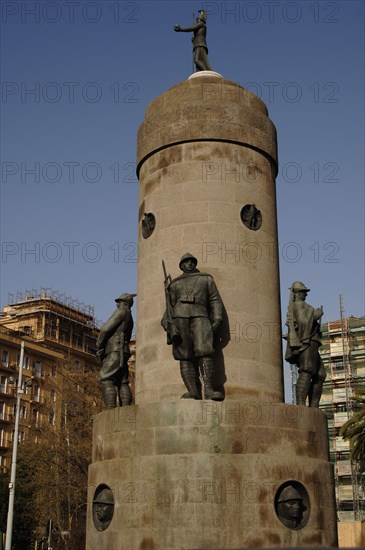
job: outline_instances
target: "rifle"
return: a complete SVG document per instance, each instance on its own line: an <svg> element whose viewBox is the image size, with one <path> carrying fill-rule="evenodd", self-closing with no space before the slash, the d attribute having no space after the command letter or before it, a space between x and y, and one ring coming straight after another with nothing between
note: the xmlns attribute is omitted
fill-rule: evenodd
<svg viewBox="0 0 365 550"><path fill-rule="evenodd" d="M167 333L167 344L169 345L173 344L178 346L181 342L181 337L176 326L172 316L172 310L170 290L171 280L171 276L167 274L165 264L163 259L162 264L164 275L164 286L165 292L166 308L165 317L167 321L167 329L165 329Z"/></svg>
<svg viewBox="0 0 365 550"><path fill-rule="evenodd" d="M301 343L296 333L293 315L294 293L291 287L290 292L290 296L289 303L287 311L286 326L288 327L288 334L283 336L287 341L287 348L285 356L286 361L292 364L296 364L298 356L298 351L301 345Z"/></svg>
<svg viewBox="0 0 365 550"><path fill-rule="evenodd" d="M120 354L119 359L119 367L122 368L124 367L126 363L125 358L125 341L124 334L122 331L119 344L120 345L120 349L119 354Z"/></svg>

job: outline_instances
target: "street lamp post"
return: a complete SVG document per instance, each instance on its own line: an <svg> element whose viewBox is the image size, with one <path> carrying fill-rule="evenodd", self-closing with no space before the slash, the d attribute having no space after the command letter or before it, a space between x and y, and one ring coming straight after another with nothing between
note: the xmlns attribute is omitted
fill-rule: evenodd
<svg viewBox="0 0 365 550"><path fill-rule="evenodd" d="M24 357L24 340L21 343L21 350L19 366L19 373L17 391L17 396L16 411L13 444L12 460L11 467L11 474L9 486L9 500L7 520L6 539L5 550L11 550L13 523L14 500L15 490L17 455L17 453L19 432L20 408L21 397L24 392L22 384L22 376Z"/></svg>

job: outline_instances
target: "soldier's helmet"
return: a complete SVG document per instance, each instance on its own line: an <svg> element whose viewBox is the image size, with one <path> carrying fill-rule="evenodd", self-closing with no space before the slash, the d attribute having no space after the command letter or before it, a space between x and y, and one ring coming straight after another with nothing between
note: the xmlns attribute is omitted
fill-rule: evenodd
<svg viewBox="0 0 365 550"><path fill-rule="evenodd" d="M190 253L185 253L181 258L179 263L179 267L181 270L182 263L190 259L194 261L196 266L198 262L197 258L196 258Z"/></svg>
<svg viewBox="0 0 365 550"><path fill-rule="evenodd" d="M278 503L290 501L294 500L298 500L303 501L303 499L299 492L291 485L290 485L286 487L285 487L281 493L279 499L278 498Z"/></svg>
<svg viewBox="0 0 365 550"><path fill-rule="evenodd" d="M116 298L115 301L116 302L126 302L130 304L133 304L133 298L138 295L135 294L125 293Z"/></svg>
<svg viewBox="0 0 365 550"><path fill-rule="evenodd" d="M205 22L206 22L207 18L207 12L203 9L199 9L198 11L199 15L198 17Z"/></svg>
<svg viewBox="0 0 365 550"><path fill-rule="evenodd" d="M95 498L93 501L94 504L106 504L113 505L114 501L112 491L108 488L103 488Z"/></svg>
<svg viewBox="0 0 365 550"><path fill-rule="evenodd" d="M297 281L292 284L291 289L293 292L304 291L308 292L311 290L305 286L304 283L300 282L301 281Z"/></svg>

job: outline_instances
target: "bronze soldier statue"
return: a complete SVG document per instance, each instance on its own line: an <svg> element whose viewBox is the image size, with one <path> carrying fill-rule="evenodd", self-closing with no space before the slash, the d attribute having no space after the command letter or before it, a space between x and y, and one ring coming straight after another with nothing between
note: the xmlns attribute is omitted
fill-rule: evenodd
<svg viewBox="0 0 365 550"><path fill-rule="evenodd" d="M286 326L288 326L287 347L285 359L290 363L298 365L299 375L296 387L296 399L298 405L305 405L308 396L309 406L318 408L322 392L323 383L326 377L324 366L318 350L322 344L321 339L320 320L323 315L323 308L314 308L305 302L307 294L310 290L301 282L297 281L292 284L290 291L290 299L288 309Z"/></svg>
<svg viewBox="0 0 365 550"><path fill-rule="evenodd" d="M223 304L214 280L210 274L200 272L197 268L197 260L191 253L185 253L181 259L179 265L184 274L174 279L165 278L166 297L169 302L161 323L168 335L168 339L173 347L173 357L180 362L180 372L188 392L181 397L188 399L202 399L202 389L199 374L200 369L204 384L204 398L220 401L224 399L223 393L214 389L215 366L211 357L214 351L213 338L223 320Z"/></svg>
<svg viewBox="0 0 365 550"><path fill-rule="evenodd" d="M193 36L192 40L193 44L193 49L194 61L197 71L210 71L211 69L208 59L208 49L206 39L207 29L206 25L207 13L204 9L197 10L199 14L196 20L196 24L190 27L185 28L181 28L180 25L175 25L173 29L177 32L193 32Z"/></svg>
<svg viewBox="0 0 365 550"><path fill-rule="evenodd" d="M115 299L118 307L102 327L96 343L97 349L97 356L102 365L100 372L100 379L105 408L111 408L116 407L117 395L121 406L130 405L132 401L132 393L129 385L128 372L128 360L130 356L129 344L133 328L133 320L131 312L131 308L133 305L133 298L137 295L126 293Z"/></svg>

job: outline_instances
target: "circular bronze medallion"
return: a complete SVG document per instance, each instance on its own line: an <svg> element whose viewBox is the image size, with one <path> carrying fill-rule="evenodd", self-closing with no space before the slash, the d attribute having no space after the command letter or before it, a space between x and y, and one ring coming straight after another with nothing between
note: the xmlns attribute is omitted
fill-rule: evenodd
<svg viewBox="0 0 365 550"><path fill-rule="evenodd" d="M102 484L97 487L94 494L92 511L93 521L95 526L98 531L104 531L108 527L112 520L114 511L114 499L113 494L110 488L106 484Z"/></svg>
<svg viewBox="0 0 365 550"><path fill-rule="evenodd" d="M308 493L304 486L299 481L291 480L282 484L278 489L275 496L275 510L278 518L288 529L297 530L302 529L308 522L310 514L310 503Z"/></svg>

